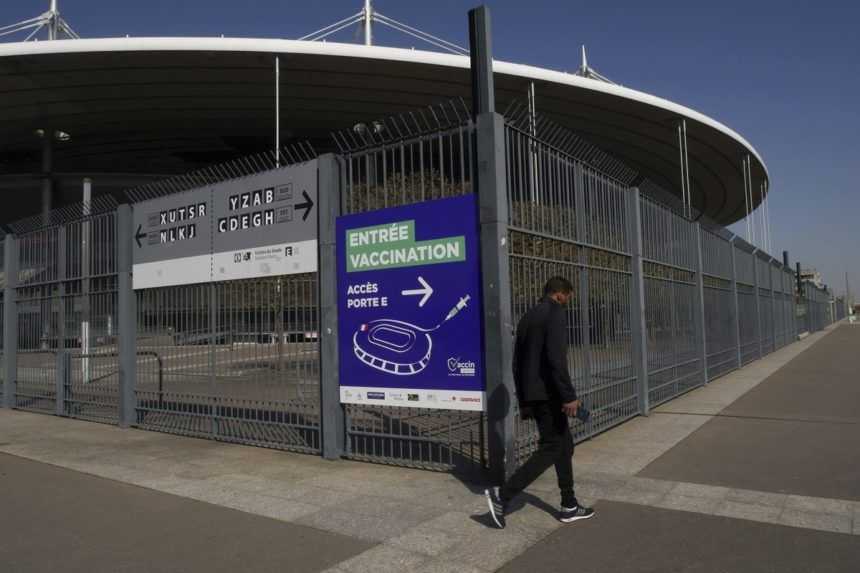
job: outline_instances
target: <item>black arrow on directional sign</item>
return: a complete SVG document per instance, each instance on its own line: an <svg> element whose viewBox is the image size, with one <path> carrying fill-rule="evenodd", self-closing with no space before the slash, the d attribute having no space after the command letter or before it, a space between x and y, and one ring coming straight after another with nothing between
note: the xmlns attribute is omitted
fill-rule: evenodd
<svg viewBox="0 0 860 573"><path fill-rule="evenodd" d="M147 237L147 234L144 232L142 232L142 226L143 225L139 224L137 231L134 237L136 241L139 248L143 247L142 246L141 243L141 239Z"/></svg>
<svg viewBox="0 0 860 573"><path fill-rule="evenodd" d="M294 205L296 209L306 209L302 218L303 221L307 220L308 217L314 205L313 201L306 191L302 190L302 194L305 200L305 202Z"/></svg>

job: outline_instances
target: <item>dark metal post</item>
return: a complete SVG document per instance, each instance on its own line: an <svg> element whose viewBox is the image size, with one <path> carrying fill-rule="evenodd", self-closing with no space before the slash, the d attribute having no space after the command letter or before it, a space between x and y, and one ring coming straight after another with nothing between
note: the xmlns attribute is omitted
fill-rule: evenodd
<svg viewBox="0 0 860 573"><path fill-rule="evenodd" d="M696 331L696 343L702 371L702 383L706 385L709 379L708 375L707 354L707 341L704 296L704 266L702 248L702 231L700 222L695 222L694 227L696 254L696 307L694 313L694 327Z"/></svg>
<svg viewBox="0 0 860 573"><path fill-rule="evenodd" d="M66 416L66 400L69 388L69 383L71 372L71 360L66 351L66 302L67 256L67 229L65 225L60 225L57 230L57 272L58 286L57 290L58 310L58 317L56 331L57 348L56 363L56 416Z"/></svg>
<svg viewBox="0 0 860 573"><path fill-rule="evenodd" d="M752 253L755 300L756 324L756 333L758 349L758 356L760 359L763 355L762 348L762 331L761 318L760 289L758 255L759 250L755 248Z"/></svg>
<svg viewBox="0 0 860 573"><path fill-rule="evenodd" d="M805 295L801 277L801 264L798 260L796 263L796 273L795 277L796 283L796 297L795 295L796 304L802 304L804 309L804 327L807 327L809 322L809 316L810 308L805 299ZM795 321L797 318L797 313L795 307Z"/></svg>
<svg viewBox="0 0 860 573"><path fill-rule="evenodd" d="M732 318L735 328L735 334L737 357L737 366L739 369L742 365L741 338L739 312L739 299L737 281L737 273L736 250L734 242L737 236L733 236L729 243L731 251L731 270L732 274L731 279L732 303Z"/></svg>
<svg viewBox="0 0 860 573"><path fill-rule="evenodd" d="M639 188L633 188L628 191L626 204L629 229L632 281L631 290L631 329L633 370L639 382L638 392L639 396L639 410L641 414L646 416L650 414L650 402L647 361L647 326L645 313L644 280L642 253L642 232L640 194Z"/></svg>
<svg viewBox="0 0 860 573"><path fill-rule="evenodd" d="M64 349L59 349L55 357L56 361L55 412L56 416L67 416L66 405L66 401L69 385L71 373L71 355Z"/></svg>
<svg viewBox="0 0 860 573"><path fill-rule="evenodd" d="M469 11L470 56L471 66L472 103L473 116L476 120L479 115L487 113L495 113L495 93L494 89L491 26L489 7L481 6Z"/></svg>
<svg viewBox="0 0 860 573"><path fill-rule="evenodd" d="M16 289L18 281L19 260L18 241L16 235L10 234L5 236L4 243L4 272L5 276L3 329L4 385L4 406L12 409L15 405L15 398L17 375L18 330Z"/></svg>
<svg viewBox="0 0 860 573"><path fill-rule="evenodd" d="M495 113L495 96L492 72L492 55L490 17L488 8L482 6L469 12L473 109L476 122L477 188L479 204L479 213L483 306L485 373L486 378L489 468L491 479L499 484L512 472L514 463L514 411L515 391L511 367L513 327L511 313L511 300L507 228L508 220L508 207L506 197L505 129L503 117Z"/></svg>
<svg viewBox="0 0 860 573"><path fill-rule="evenodd" d="M336 244L336 219L341 211L341 166L337 157L332 154L325 154L318 159L318 245L320 324L320 424L322 456L327 459L338 459L343 455L345 443L345 427L344 410L340 402L339 374Z"/></svg>
<svg viewBox="0 0 860 573"><path fill-rule="evenodd" d="M476 143L478 160L477 185L480 206L479 212L483 301L484 345L487 402L489 464L492 478L499 484L513 469L514 423L514 411L515 391L511 367L513 326L512 321L508 239L507 235L508 211L505 189L504 117L494 113L480 115L477 120Z"/></svg>
<svg viewBox="0 0 860 573"><path fill-rule="evenodd" d="M777 313L775 295L773 276L773 270L776 260L771 256L768 265L768 270L770 287L771 305L771 323L772 345L772 352L775 352L777 348L777 323L776 319Z"/></svg>
<svg viewBox="0 0 860 573"><path fill-rule="evenodd" d="M127 428L136 423L136 401L135 392L137 363L136 358L136 340L137 334L136 311L136 299L132 284L133 228L132 208L128 205L120 205L117 209L117 236L118 310L117 324L119 361L119 427Z"/></svg>

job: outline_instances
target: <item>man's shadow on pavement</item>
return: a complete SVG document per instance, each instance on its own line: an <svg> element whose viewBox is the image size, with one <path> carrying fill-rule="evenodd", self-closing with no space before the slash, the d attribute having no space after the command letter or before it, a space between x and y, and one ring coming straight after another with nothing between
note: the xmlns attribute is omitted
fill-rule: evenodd
<svg viewBox="0 0 860 573"><path fill-rule="evenodd" d="M530 505L535 507L544 511L554 519L556 518L558 512L558 508L553 506L541 499L529 493L524 492L518 495L511 503L508 507L506 513L506 518L512 516L518 511L522 510L525 506ZM498 529L488 510L486 513L470 516L470 519L486 527L496 529Z"/></svg>

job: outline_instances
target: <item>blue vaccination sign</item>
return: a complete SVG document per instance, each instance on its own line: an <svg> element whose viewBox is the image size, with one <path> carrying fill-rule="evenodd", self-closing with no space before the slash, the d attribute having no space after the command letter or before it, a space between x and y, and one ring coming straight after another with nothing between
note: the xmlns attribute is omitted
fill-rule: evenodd
<svg viewBox="0 0 860 573"><path fill-rule="evenodd" d="M482 411L485 403L480 264L476 199L472 194L339 217L337 221L337 270L340 398L342 403Z"/></svg>

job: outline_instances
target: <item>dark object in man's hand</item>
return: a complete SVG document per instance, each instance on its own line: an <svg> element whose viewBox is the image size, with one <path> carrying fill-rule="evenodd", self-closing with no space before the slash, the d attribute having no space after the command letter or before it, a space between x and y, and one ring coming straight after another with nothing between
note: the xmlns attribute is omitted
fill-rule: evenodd
<svg viewBox="0 0 860 573"><path fill-rule="evenodd" d="M587 423L590 419L591 415L590 411L583 406L579 406L576 413L576 418L578 419L583 423Z"/></svg>

